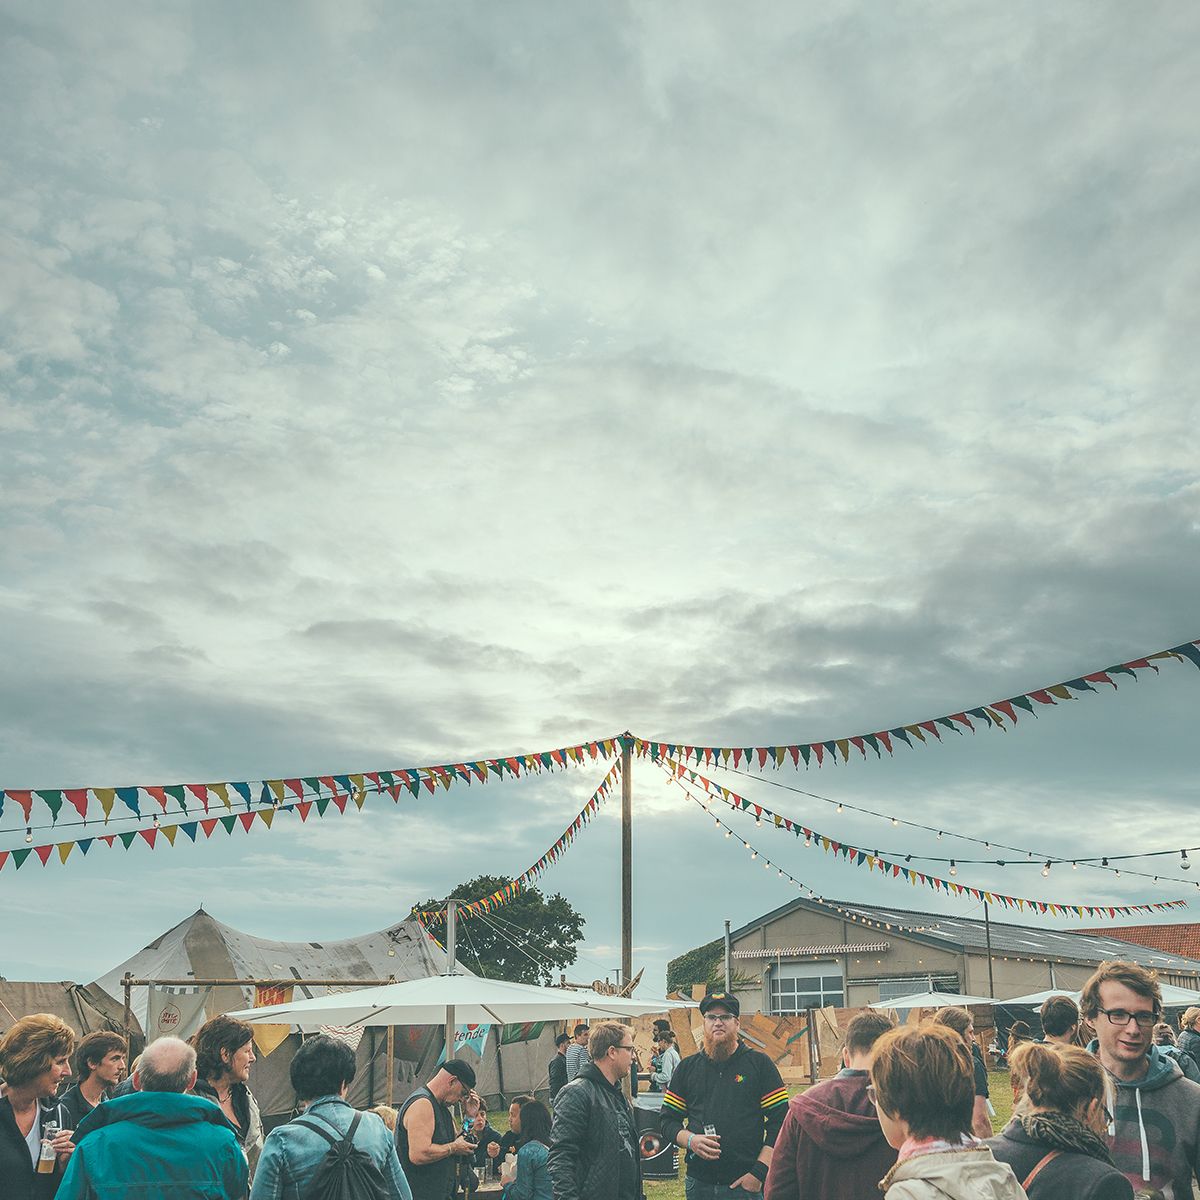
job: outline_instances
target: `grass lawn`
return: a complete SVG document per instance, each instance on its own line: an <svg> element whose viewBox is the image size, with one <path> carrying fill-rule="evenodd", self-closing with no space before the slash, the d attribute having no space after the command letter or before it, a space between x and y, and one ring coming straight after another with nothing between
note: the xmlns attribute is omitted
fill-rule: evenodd
<svg viewBox="0 0 1200 1200"><path fill-rule="evenodd" d="M1008 1071L991 1071L989 1075L989 1086L992 1104L996 1111L993 1121L994 1130L998 1132L1010 1120L1012 1107L1012 1091ZM681 1161L680 1179L670 1181L658 1181L646 1180L645 1185L647 1200L683 1200L685 1192L683 1176L685 1172ZM798 1094L804 1088L796 1088L791 1091L792 1095Z"/></svg>

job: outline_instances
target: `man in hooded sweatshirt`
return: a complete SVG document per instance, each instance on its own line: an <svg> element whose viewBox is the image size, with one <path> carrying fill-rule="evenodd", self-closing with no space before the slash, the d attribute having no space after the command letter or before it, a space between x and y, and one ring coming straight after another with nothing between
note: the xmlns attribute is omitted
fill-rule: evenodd
<svg viewBox="0 0 1200 1200"><path fill-rule="evenodd" d="M1143 967L1131 962L1104 962L1082 988L1080 1010L1095 1028L1097 1037L1088 1046L1104 1067L1109 1086L1110 1142L1114 1163L1140 1195L1160 1196L1165 1200L1192 1200L1192 1178L1200 1180L1200 1085L1185 1078L1179 1067L1152 1044L1152 1032L1162 1010L1161 992L1157 982Z"/></svg>
<svg viewBox="0 0 1200 1200"><path fill-rule="evenodd" d="M775 1148L765 1186L764 1200L865 1200L878 1194L878 1184L896 1162L897 1152L886 1142L874 1104L867 1092L870 1068L877 1039L895 1026L893 1021L882 1013L866 1011L849 1022L842 1054L843 1069L834 1077L816 1085L791 1100Z"/></svg>

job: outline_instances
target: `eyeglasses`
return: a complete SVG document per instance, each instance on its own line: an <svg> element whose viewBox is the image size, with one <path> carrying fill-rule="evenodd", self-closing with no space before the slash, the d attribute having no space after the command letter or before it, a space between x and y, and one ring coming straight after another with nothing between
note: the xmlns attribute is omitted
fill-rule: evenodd
<svg viewBox="0 0 1200 1200"><path fill-rule="evenodd" d="M1111 1024L1118 1026L1127 1026L1133 1020L1140 1029L1150 1029L1158 1022L1159 1014L1155 1011L1146 1011L1132 1012L1122 1009L1110 1009L1098 1008L1098 1012L1103 1014Z"/></svg>
<svg viewBox="0 0 1200 1200"><path fill-rule="evenodd" d="M631 1044L619 1044L614 1048L631 1051L635 1051L636 1048L634 1044L630 1043Z"/></svg>
<svg viewBox="0 0 1200 1200"><path fill-rule="evenodd" d="M732 1014L705 1014L704 1020L714 1023L729 1023L738 1019Z"/></svg>

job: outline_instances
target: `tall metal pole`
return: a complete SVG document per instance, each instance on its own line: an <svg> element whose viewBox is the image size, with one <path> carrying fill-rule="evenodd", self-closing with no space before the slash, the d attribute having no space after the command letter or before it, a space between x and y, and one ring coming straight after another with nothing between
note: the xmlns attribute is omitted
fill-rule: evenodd
<svg viewBox="0 0 1200 1200"><path fill-rule="evenodd" d="M724 989L727 995L732 992L731 942L730 929L731 922L727 918L724 922Z"/></svg>
<svg viewBox="0 0 1200 1200"><path fill-rule="evenodd" d="M987 954L989 987L989 997L995 999L994 987L993 962L990 929L989 904L984 900L984 913Z"/></svg>
<svg viewBox="0 0 1200 1200"><path fill-rule="evenodd" d="M456 940L457 900L447 899L447 974L452 976L457 974L456 953ZM449 1062L454 1056L455 1046L455 1007L449 1004L446 1009L445 1042L445 1061Z"/></svg>
<svg viewBox="0 0 1200 1200"><path fill-rule="evenodd" d="M622 750L622 943L621 965L623 985L628 986L632 979L632 759L632 746L627 734Z"/></svg>

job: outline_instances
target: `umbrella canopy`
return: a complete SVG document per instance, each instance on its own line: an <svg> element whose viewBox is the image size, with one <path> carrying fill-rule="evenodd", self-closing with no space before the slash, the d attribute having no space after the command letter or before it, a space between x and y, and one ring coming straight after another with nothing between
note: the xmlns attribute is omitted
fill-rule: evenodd
<svg viewBox="0 0 1200 1200"><path fill-rule="evenodd" d="M593 991L542 987L455 973L429 977L236 1012L229 1015L251 1023L296 1023L330 1025L441 1025L447 1022L447 1009L453 1009L453 1021L465 1024L487 1023L508 1024L533 1020L624 1018L690 1007L689 1003L658 998L637 999L603 995Z"/></svg>
<svg viewBox="0 0 1200 1200"><path fill-rule="evenodd" d="M1001 1002L994 999L960 994L933 992L923 992L878 1002L869 1006L875 1009L915 1009L926 1008L963 1007L975 1005L993 1005Z"/></svg>
<svg viewBox="0 0 1200 1200"><path fill-rule="evenodd" d="M1009 1005L1039 1007L1047 1000L1056 996L1064 996L1078 1003L1080 998L1080 991L1061 989L1051 989L996 1001L996 1005Z"/></svg>
<svg viewBox="0 0 1200 1200"><path fill-rule="evenodd" d="M1173 1007L1200 1005L1200 992L1160 982L1160 989L1164 1006Z"/></svg>

